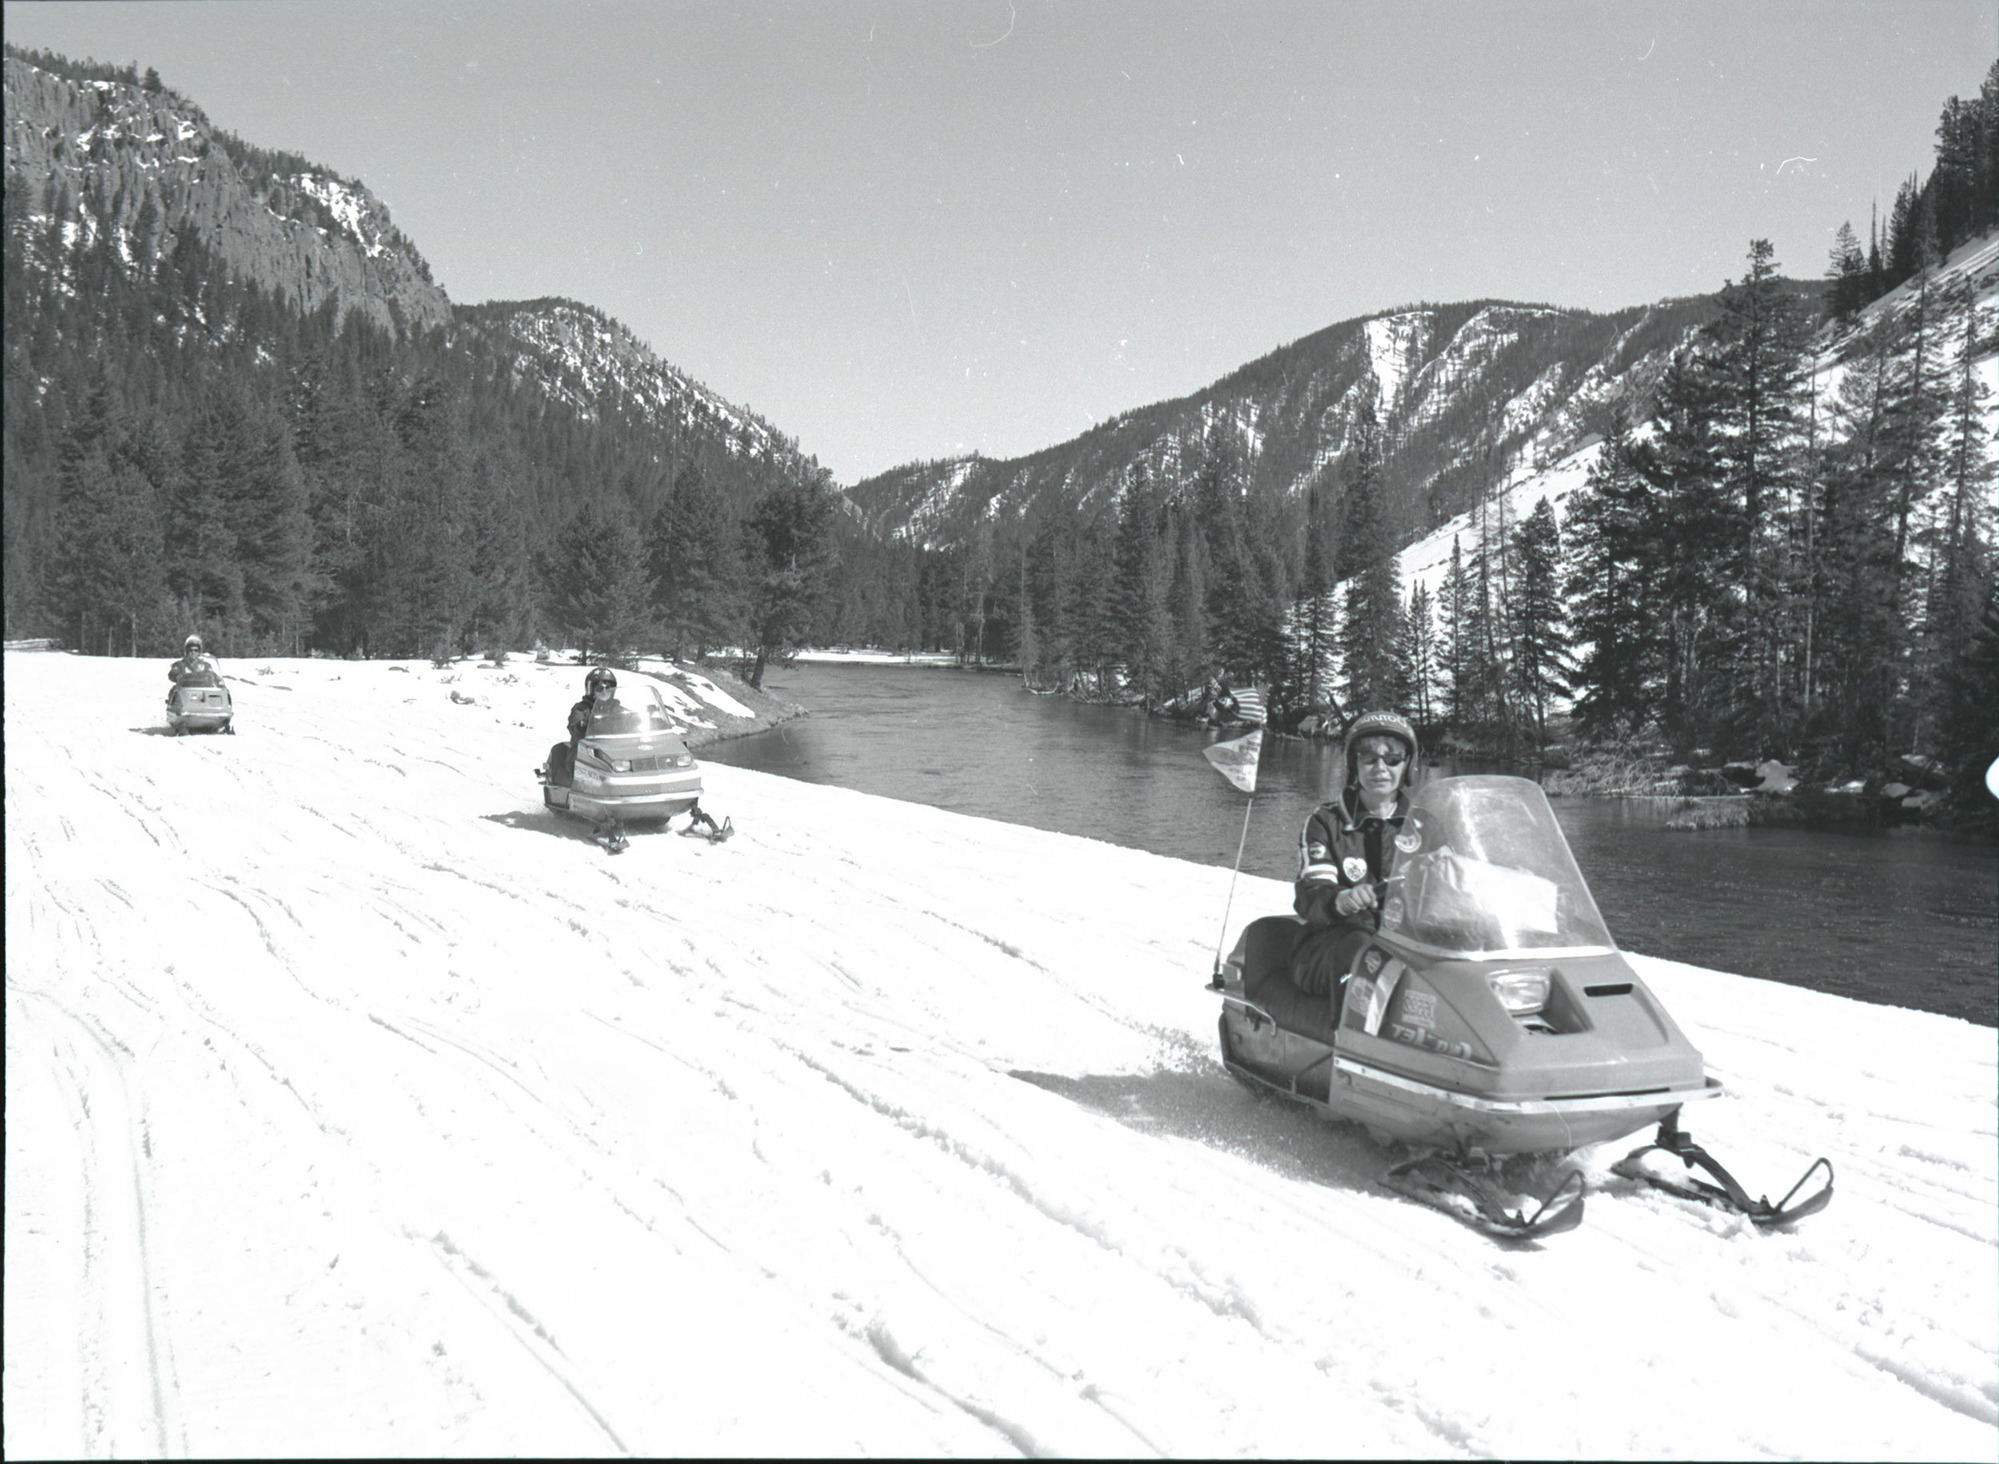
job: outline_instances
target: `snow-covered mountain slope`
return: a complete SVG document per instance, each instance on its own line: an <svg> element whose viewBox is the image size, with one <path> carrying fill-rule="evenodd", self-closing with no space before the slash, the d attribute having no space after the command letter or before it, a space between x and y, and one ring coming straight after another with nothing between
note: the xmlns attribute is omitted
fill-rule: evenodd
<svg viewBox="0 0 1999 1464"><path fill-rule="evenodd" d="M1713 298L1664 301L1611 314L1493 301L1410 307L1337 324L1266 354L1192 395L1124 413L1069 441L1008 462L974 457L904 465L854 486L848 493L875 529L932 544L954 543L981 522L1079 509L1085 516L1117 501L1135 466L1156 479L1186 485L1203 466L1211 446L1225 443L1248 490L1294 506L1313 489L1338 495L1360 413L1375 411L1386 450L1382 480L1392 519L1425 524L1480 500L1513 475L1576 449L1620 398L1645 396L1672 349L1714 313Z"/></svg>
<svg viewBox="0 0 1999 1464"><path fill-rule="evenodd" d="M607 413L635 415L670 440L694 434L714 440L734 457L802 463L797 444L758 416L731 403L660 358L624 326L589 305L553 298L458 307L453 340L463 348L474 337L506 358L511 376L592 421Z"/></svg>
<svg viewBox="0 0 1999 1464"><path fill-rule="evenodd" d="M1455 515L1402 551L1397 561L1406 591L1422 582L1435 593L1448 570L1453 539L1468 553L1479 543L1482 524L1508 529L1520 523L1545 496L1559 516L1565 515L1568 497L1584 484L1603 447L1602 438L1590 433L1574 441L1552 432L1533 440L1498 491L1474 508ZM1968 282L1976 317L1972 368L1991 400L1999 403L1999 234L1990 234L1959 247L1929 280L1935 298L1947 299ZM1830 415L1853 355L1885 323L1909 308L1916 286L1912 283L1897 288L1858 312L1848 327L1824 336L1813 382L1823 411Z"/></svg>
<svg viewBox="0 0 1999 1464"><path fill-rule="evenodd" d="M725 845L645 833L615 859L540 809L532 775L574 692L572 672L327 662L231 663L239 736L160 736L164 664L7 654L6 1454L790 1453L1989 1458L1999 1447L1999 1172L1991 1029L1641 958L1642 971L1729 1086L1693 1129L1756 1187L1786 1183L1820 1152L1839 1170L1832 1207L1784 1235L1610 1177L1611 1152L1584 1156L1594 1191L1583 1228L1537 1247L1502 1247L1378 1186L1386 1155L1361 1135L1243 1094L1216 1065L1210 969L1227 871L716 766L703 802L740 831ZM1284 885L1244 880L1235 919L1287 904Z"/></svg>

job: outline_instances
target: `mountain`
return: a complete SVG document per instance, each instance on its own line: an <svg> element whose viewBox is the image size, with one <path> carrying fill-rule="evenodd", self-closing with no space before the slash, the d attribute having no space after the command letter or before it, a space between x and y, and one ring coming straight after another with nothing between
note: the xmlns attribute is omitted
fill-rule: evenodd
<svg viewBox="0 0 1999 1464"><path fill-rule="evenodd" d="M1557 461L1617 424L1620 413L1643 399L1673 350L1716 313L1715 297L1694 297L1606 314L1500 300L1409 307L1338 323L1245 365L1195 394L1122 414L1063 444L1004 463L976 456L903 466L857 484L848 494L877 531L936 546L959 541L978 522L1073 508L1085 517L1115 500L1132 463L1156 480L1186 481L1216 433L1232 443L1251 491L1294 504L1317 485L1337 494L1357 412L1372 404L1383 427L1384 494L1393 532L1405 543L1539 464Z"/></svg>
<svg viewBox="0 0 1999 1464"><path fill-rule="evenodd" d="M1448 567L1454 539L1468 546L1477 540L1481 513L1507 523L1519 523L1543 497L1562 512L1570 495L1583 484L1601 454L1601 437L1593 433L1562 446L1550 445L1514 467L1485 500L1444 520L1402 549L1397 564L1405 586L1424 585L1436 593ZM1969 369L1990 396L1999 399L1999 234L1987 233L1959 247L1927 280L1931 294L1949 298L1967 290L1975 315ZM1849 321L1827 325L1816 342L1813 375L1820 410L1831 420L1846 372L1880 348L1883 336L1892 336L1913 303L1919 285L1907 282L1858 310ZM1954 372L1966 366L1955 345L1944 348Z"/></svg>
<svg viewBox="0 0 1999 1464"><path fill-rule="evenodd" d="M213 126L200 108L177 92L124 71L91 76L54 58L9 51L4 58L4 115L7 192L46 229L39 264L55 270L68 251L101 233L136 275L149 276L184 236L197 240L239 277L305 315L330 303L339 315L358 311L372 322L399 334L449 323L451 305L412 243L394 225L385 206L364 186L291 154L258 149Z"/></svg>
<svg viewBox="0 0 1999 1464"><path fill-rule="evenodd" d="M19 238L26 273L64 279L79 255L102 243L136 284L155 283L184 241L200 248L241 285L253 287L298 317L329 311L336 326L353 314L400 340L439 329L450 346L485 358L507 378L592 423L625 418L675 439L691 436L735 456L816 471L785 434L669 365L622 325L588 305L557 299L456 306L432 279L428 263L366 186L292 154L257 148L214 126L198 105L147 75L8 48L5 58L4 125L10 241Z"/></svg>
<svg viewBox="0 0 1999 1464"><path fill-rule="evenodd" d="M628 415L669 436L695 435L718 442L734 455L754 459L799 459L798 444L760 417L729 402L662 359L626 327L592 306L565 299L547 298L523 302L498 302L454 307L451 340L466 349L482 348L503 360L510 380L574 411L585 421Z"/></svg>
<svg viewBox="0 0 1999 1464"><path fill-rule="evenodd" d="M828 492L830 475L775 426L688 377L602 311L564 299L455 305L367 187L293 155L264 151L215 128L199 107L153 75L5 49L4 471L5 621L9 636L51 634L98 651L172 646L191 624L242 647L376 651L521 644L563 622L557 580L584 545L646 537L652 564L628 564L627 602L669 569L679 535L730 546L756 505L780 488Z"/></svg>

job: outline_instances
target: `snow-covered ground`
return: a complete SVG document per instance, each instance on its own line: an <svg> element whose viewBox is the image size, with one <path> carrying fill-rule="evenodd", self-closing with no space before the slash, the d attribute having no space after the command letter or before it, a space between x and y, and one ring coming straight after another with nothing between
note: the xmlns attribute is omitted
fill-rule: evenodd
<svg viewBox="0 0 1999 1464"><path fill-rule="evenodd" d="M160 726L164 663L6 655L6 1455L825 1453L1992 1459L1999 1451L1999 1171L1992 1030L1645 958L1638 965L1730 1088L1688 1122L1755 1190L1778 1189L1823 1153L1839 1171L1831 1208L1781 1234L1610 1177L1621 1144L1582 1157L1594 1188L1582 1229L1535 1246L1502 1246L1379 1187L1386 1156L1360 1134L1243 1093L1216 1064L1210 970L1228 871L717 766L703 803L737 823L728 844L642 833L615 859L542 810L532 775L575 693L575 675L322 662L231 663L241 735L173 740ZM1234 919L1285 905L1285 886L1244 879Z"/></svg>

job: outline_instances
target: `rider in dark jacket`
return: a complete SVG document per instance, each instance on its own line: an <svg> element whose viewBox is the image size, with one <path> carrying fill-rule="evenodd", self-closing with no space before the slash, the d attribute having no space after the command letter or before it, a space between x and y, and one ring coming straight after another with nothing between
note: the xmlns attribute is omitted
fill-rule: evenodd
<svg viewBox="0 0 1999 1464"><path fill-rule="evenodd" d="M1395 866L1418 753L1415 730L1404 718L1389 712L1371 712L1357 719L1345 740L1347 782L1338 799L1321 805L1309 818L1301 836L1301 873L1294 886L1294 911L1307 922L1292 955L1290 971L1294 984L1309 995L1331 995L1337 1012L1340 985L1368 937L1378 930L1383 889Z"/></svg>
<svg viewBox="0 0 1999 1464"><path fill-rule="evenodd" d="M580 742L589 730L594 713L601 703L613 703L616 699L616 676L610 669L601 666L593 669L586 678L585 696L572 707L567 720L568 742L551 748L547 769L549 781L560 786L568 786L572 780L575 755Z"/></svg>
<svg viewBox="0 0 1999 1464"><path fill-rule="evenodd" d="M171 663L167 673L172 684L167 698L171 704L174 689L184 685L207 687L221 685L220 676L214 663L205 653L200 635L189 635L185 641L181 658Z"/></svg>

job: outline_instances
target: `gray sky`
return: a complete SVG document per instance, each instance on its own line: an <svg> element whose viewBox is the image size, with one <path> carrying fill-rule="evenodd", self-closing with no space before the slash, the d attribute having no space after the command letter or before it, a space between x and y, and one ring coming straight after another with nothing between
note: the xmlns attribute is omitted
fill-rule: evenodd
<svg viewBox="0 0 1999 1464"><path fill-rule="evenodd" d="M769 419L848 483L901 462L977 450L1003 458L1062 441L1115 413L1197 389L1246 361L1334 322L1400 304L1494 296L1606 310L1716 288L1740 271L1751 237L1769 237L1787 274L1818 277L1843 219L1865 238L1870 207L1933 162L1934 126L1947 95L1973 96L1999 47L1995 0L1441 4L821 0L795 4L206 0L202 3L4 4L13 43L148 67L249 143L301 153L372 188L457 302L567 295L606 310L682 370Z"/></svg>

